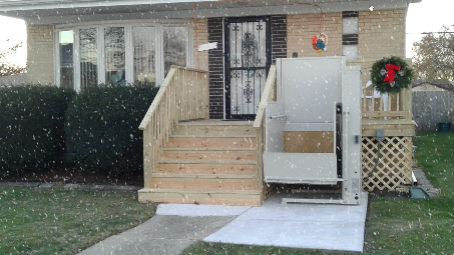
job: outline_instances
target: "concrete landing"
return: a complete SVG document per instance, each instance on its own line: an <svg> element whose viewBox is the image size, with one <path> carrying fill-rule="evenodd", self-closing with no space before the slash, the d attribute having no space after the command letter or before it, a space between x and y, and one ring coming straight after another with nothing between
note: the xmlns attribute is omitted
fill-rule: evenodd
<svg viewBox="0 0 454 255"><path fill-rule="evenodd" d="M362 252L363 250L365 223L367 210L367 193L362 193L362 204L357 206L341 205L303 204L281 204L280 201L284 194L276 194L269 199L260 207L253 207L251 208L221 229L205 238L204 241L226 243L252 245L288 247L314 249L336 250Z"/></svg>
<svg viewBox="0 0 454 255"><path fill-rule="evenodd" d="M189 217L157 215L144 223L132 229L118 235L112 236L81 252L80 255L114 255L118 254L151 255L179 255L184 249L223 227L234 218L232 217Z"/></svg>
<svg viewBox="0 0 454 255"><path fill-rule="evenodd" d="M215 216L238 216L246 211L252 207L248 206L232 206L210 205L183 204L159 204L155 215L164 215L185 216L192 217Z"/></svg>

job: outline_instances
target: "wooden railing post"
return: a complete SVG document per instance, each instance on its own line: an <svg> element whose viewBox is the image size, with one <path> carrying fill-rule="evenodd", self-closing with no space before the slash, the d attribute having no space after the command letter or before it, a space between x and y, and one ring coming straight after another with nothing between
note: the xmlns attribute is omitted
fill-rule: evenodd
<svg viewBox="0 0 454 255"><path fill-rule="evenodd" d="M254 123L254 128L260 128L265 114L265 110L267 103L268 102L275 99L274 93L275 89L274 88L276 84L276 67L275 65L271 65L262 96Z"/></svg>
<svg viewBox="0 0 454 255"><path fill-rule="evenodd" d="M411 88L407 88L401 93L403 93L402 100L403 105L403 109L405 116L405 120L409 122L413 121L412 120L412 92Z"/></svg>
<svg viewBox="0 0 454 255"><path fill-rule="evenodd" d="M144 178L144 187L146 188L150 188L151 186L151 180L152 172L154 168L153 155L153 146L152 148L153 140L153 132L152 127L150 124L148 127L143 130L143 150Z"/></svg>
<svg viewBox="0 0 454 255"><path fill-rule="evenodd" d="M205 116L206 119L209 119L210 104L209 99L209 83L207 74L203 74L203 81L204 87L203 85L204 91L203 90L204 98Z"/></svg>

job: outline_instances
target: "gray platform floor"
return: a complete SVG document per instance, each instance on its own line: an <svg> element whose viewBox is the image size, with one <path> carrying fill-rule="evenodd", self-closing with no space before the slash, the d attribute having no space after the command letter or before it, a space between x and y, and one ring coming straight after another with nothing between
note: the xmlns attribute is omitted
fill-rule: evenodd
<svg viewBox="0 0 454 255"><path fill-rule="evenodd" d="M270 246L349 251L362 252L363 249L365 225L367 210L367 193L363 193L361 205L354 206L344 205L300 204L281 204L280 201L284 194L276 194L265 202L261 207L253 207L240 215L227 225L216 232L203 239L204 241L226 243L251 245Z"/></svg>

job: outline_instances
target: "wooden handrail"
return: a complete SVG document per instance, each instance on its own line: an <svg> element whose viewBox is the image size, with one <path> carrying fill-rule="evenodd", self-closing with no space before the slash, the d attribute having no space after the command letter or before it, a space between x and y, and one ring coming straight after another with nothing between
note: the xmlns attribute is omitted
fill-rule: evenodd
<svg viewBox="0 0 454 255"><path fill-rule="evenodd" d="M268 101L276 100L276 66L271 64L269 71L259 106L255 120L253 126L257 131L256 137L256 141L257 163L257 167L258 173L257 184L259 189L263 189L263 154L265 147L264 135L265 133L265 128L263 124L264 123L265 111Z"/></svg>
<svg viewBox="0 0 454 255"><path fill-rule="evenodd" d="M152 103L146 113L140 125L139 124L139 129L142 130L146 129L146 128L158 106L161 102L161 101L164 96L169 85L173 80L176 77L174 77L177 70L185 70L193 72L197 72L205 74L209 73L208 72L204 70L197 69L178 66L171 65L171 69L164 80L162 85L161 85L159 90Z"/></svg>
<svg viewBox="0 0 454 255"><path fill-rule="evenodd" d="M179 122L184 120L205 119L209 118L209 103L207 71L177 66L172 66L158 92L146 113L139 127L143 131L144 173L144 184L145 188L151 188L151 177L166 143L175 127Z"/></svg>
<svg viewBox="0 0 454 255"><path fill-rule="evenodd" d="M255 128L260 128L262 124L265 113L265 111L267 103L275 98L276 75L276 67L275 65L271 65L268 76L266 82L264 90L259 106L255 120L253 126Z"/></svg>
<svg viewBox="0 0 454 255"><path fill-rule="evenodd" d="M163 83L160 87L157 94L156 95L151 104L140 124L139 129L141 130L145 130L150 122L152 117L165 94L169 84L174 78L176 70L176 68L171 68L171 69L168 74Z"/></svg>

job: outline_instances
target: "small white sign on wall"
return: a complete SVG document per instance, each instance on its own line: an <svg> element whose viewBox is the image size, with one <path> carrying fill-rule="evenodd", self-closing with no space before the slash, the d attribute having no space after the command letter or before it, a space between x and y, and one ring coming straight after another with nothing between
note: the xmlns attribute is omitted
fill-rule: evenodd
<svg viewBox="0 0 454 255"><path fill-rule="evenodd" d="M198 46L198 51L206 51L212 49L217 49L218 45L218 43L216 42L212 43L208 43L204 44Z"/></svg>

